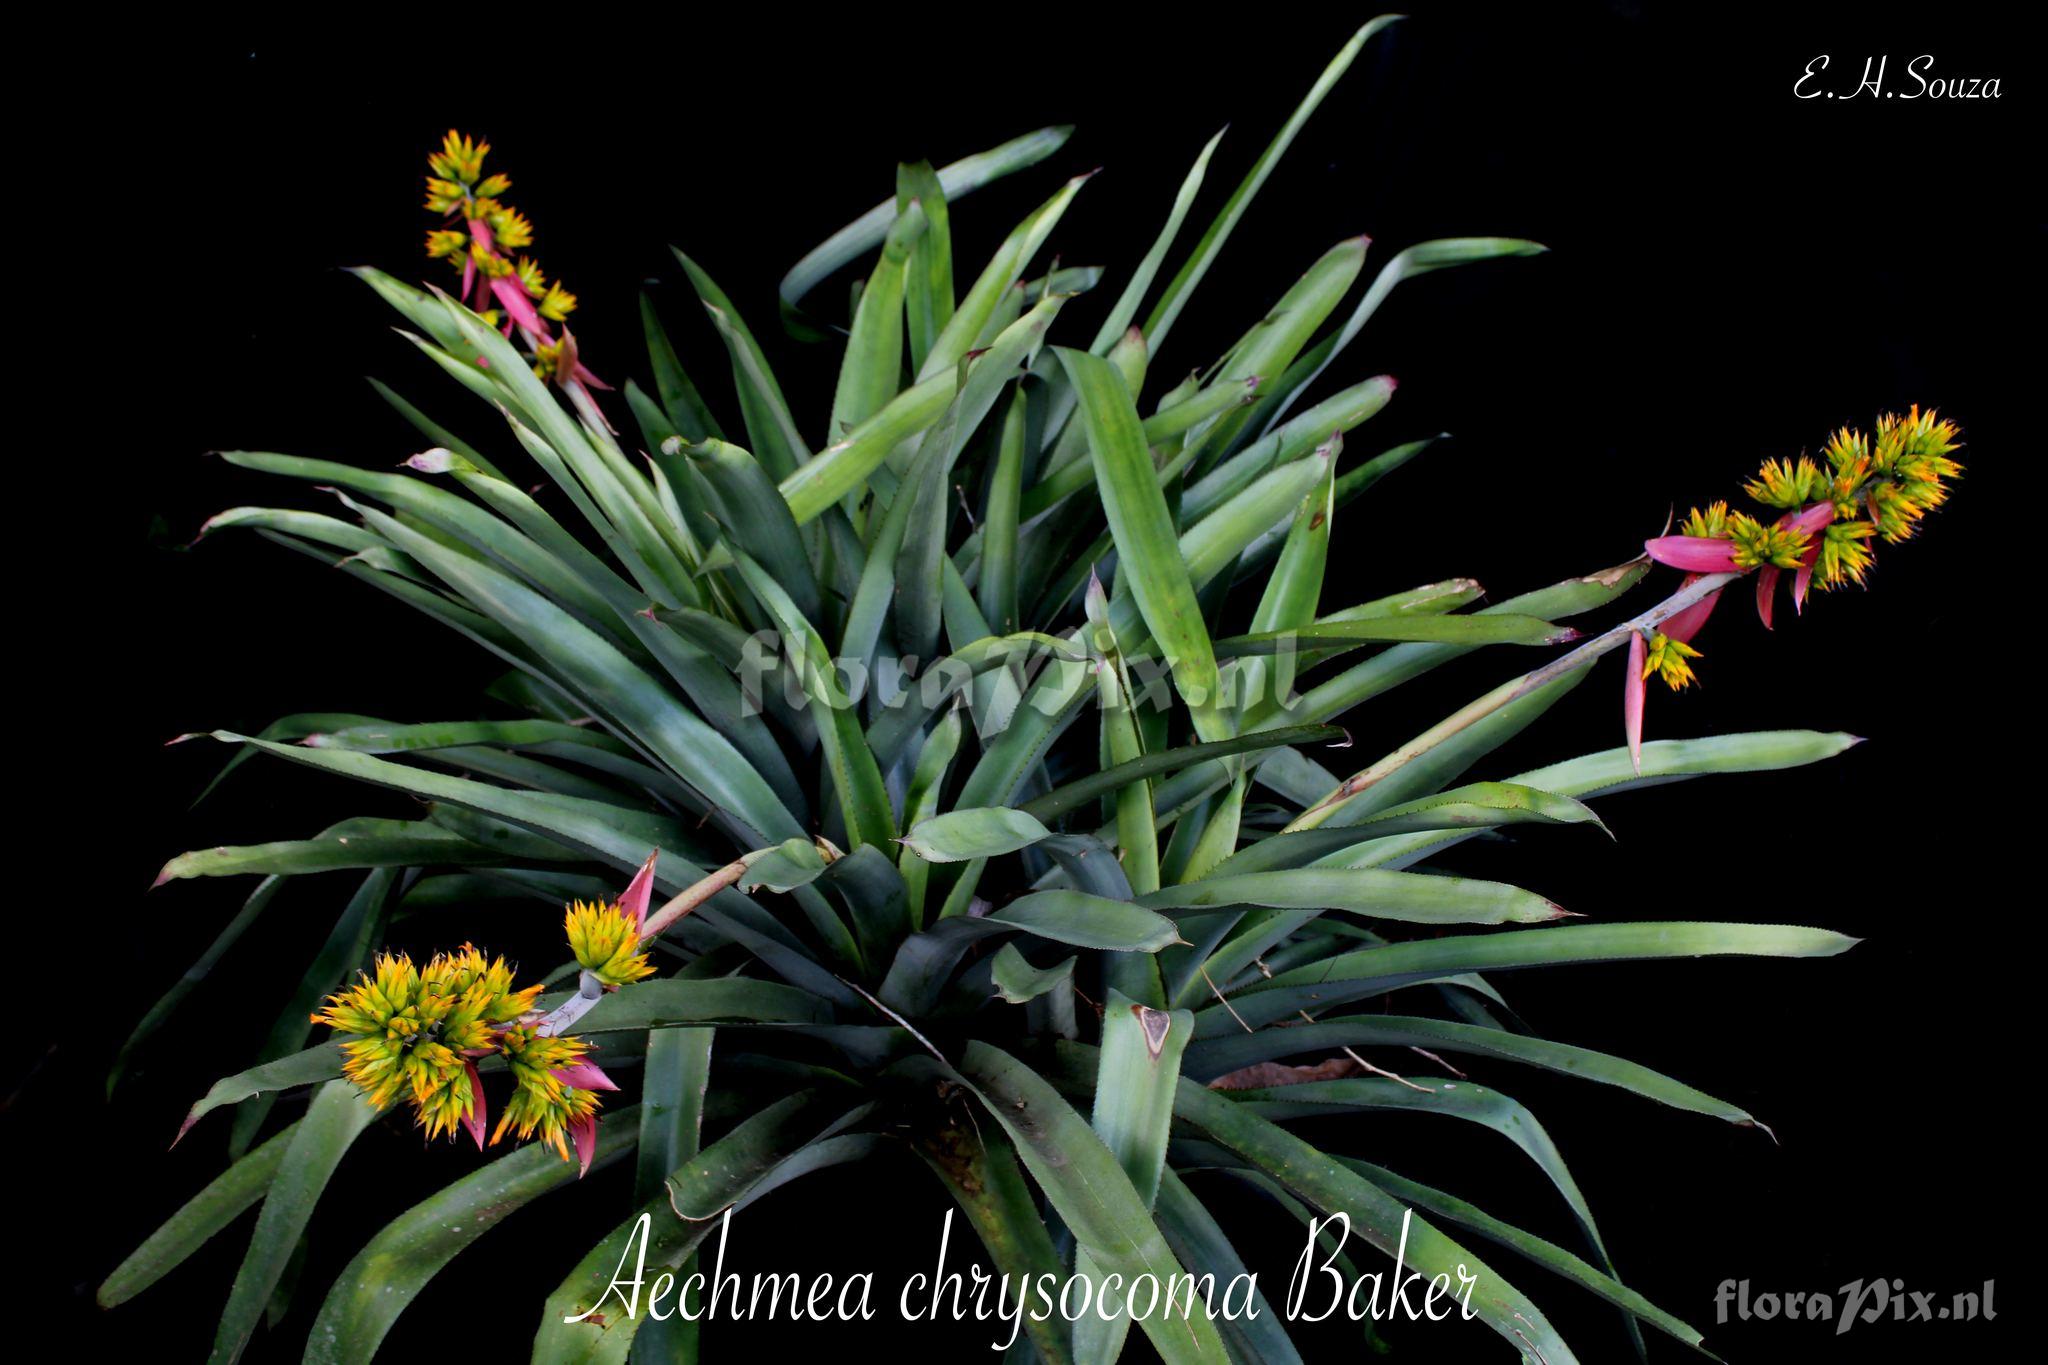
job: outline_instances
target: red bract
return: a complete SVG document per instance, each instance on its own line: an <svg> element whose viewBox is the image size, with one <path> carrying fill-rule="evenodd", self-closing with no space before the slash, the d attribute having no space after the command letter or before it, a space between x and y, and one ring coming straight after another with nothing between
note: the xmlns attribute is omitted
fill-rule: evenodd
<svg viewBox="0 0 2048 1365"><path fill-rule="evenodd" d="M1735 557L1735 545L1730 539L1676 535L1655 538L1645 542L1645 552L1656 562L1695 573L1740 572Z"/></svg>
<svg viewBox="0 0 2048 1365"><path fill-rule="evenodd" d="M621 896L619 902L622 912L633 921L636 932L643 928L651 899L655 869L661 853L657 848L649 856Z"/></svg>
<svg viewBox="0 0 2048 1365"><path fill-rule="evenodd" d="M465 1059L465 1064L473 1098L471 1112L463 1118L462 1123L481 1151L485 1147L486 1099L480 1075L474 1061Z"/></svg>
<svg viewBox="0 0 2048 1365"><path fill-rule="evenodd" d="M1776 522L1778 528L1803 533L1813 540L1803 553L1794 586L1795 610L1801 610L1820 549L1819 535L1834 518L1834 508L1832 502L1821 502L1808 507L1797 513L1787 513ZM1757 610L1765 629L1773 629L1773 607L1776 588L1782 572L1778 566L1766 565L1759 570L1756 592Z"/></svg>

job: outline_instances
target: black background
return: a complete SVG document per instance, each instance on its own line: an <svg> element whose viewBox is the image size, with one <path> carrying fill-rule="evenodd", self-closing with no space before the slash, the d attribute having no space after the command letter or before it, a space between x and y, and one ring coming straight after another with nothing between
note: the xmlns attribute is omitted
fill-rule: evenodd
<svg viewBox="0 0 2048 1365"><path fill-rule="evenodd" d="M1553 253L1404 283L1323 386L1391 371L1401 391L1351 448L1455 434L1343 516L1326 607L1459 573L1506 594L1620 561L1677 506L1732 494L1760 456L1817 448L1831 427L1920 401L1964 423L1969 476L1920 541L1884 551L1870 591L1827 595L1768 635L1732 600L1704 635L1703 687L1649 699L1652 737L1805 725L1872 740L1822 768L1680 785L1603 803L1619 842L1572 830L1469 851L1459 868L1514 879L1593 917L1737 918L1822 924L1868 940L1836 960L1649 964L1541 973L1507 982L1522 1012L1547 1035L1629 1055L1757 1112L1783 1140L1505 1066L1473 1069L1533 1105L1571 1159L1626 1278L1733 1359L1997 1358L2032 1294L2007 1235L2037 1191L2021 996L2038 953L2037 900L2017 881L2036 765L2027 542L2036 533L2037 383L2041 218L2021 201L2039 161L2038 52L1992 7L1917 15L1578 5L1509 10L1430 6L1372 43L1270 181L1153 368L1154 390L1212 357L1331 241L1370 232L1373 262L1426 237L1491 233L1540 239ZM1215 207L1364 12L1138 10L879 10L828 19L765 7L654 23L589 8L502 42L469 37L459 10L388 30L352 17L311 38L263 27L186 34L94 70L66 193L88 246L52 244L33 283L98 282L64 311L88 330L67 352L66 437L18 464L52 477L30 596L58 630L20 717L40 744L16 854L57 875L14 919L41 982L8 1066L7 1172L22 1196L61 1177L64 1196L34 1228L32 1312L96 1348L201 1356L241 1250L238 1229L128 1308L98 1316L91 1287L220 1164L227 1123L216 1116L167 1156L180 1111L214 1077L241 1068L349 888L337 877L294 890L108 1104L99 1087L112 1048L239 903L236 885L195 881L140 895L163 859L190 846L303 836L346 814L406 814L407 802L285 769L252 767L196 812L186 808L223 753L168 736L328 708L417 720L468 714L492 663L327 569L248 537L177 551L208 513L246 501L318 507L318 495L200 458L229 445L391 466L419 444L360 380L375 373L475 439L490 427L388 329L392 315L336 266L365 261L419 279L423 155L450 123L489 136L549 268L585 299L576 330L595 369L617 379L641 369L633 294L650 277L699 383L722 395L725 364L665 249L676 242L711 269L765 340L807 431L821 428L834 360L776 331L773 281L820 237L888 192L897 159L948 160L1045 122L1080 125L1052 162L959 203L953 233L965 271L1065 175L1101 164L1054 239L1066 262L1130 267L1205 138L1230 121L1195 223ZM864 1327L711 1328L713 1359L760 1344L979 1352L980 1333L896 1322L892 1287L936 1247L941 1195L910 1169L799 1184L741 1221L738 1269L878 1270L880 1318ZM402 1317L392 1340L522 1350L542 1295L625 1206L617 1169L494 1232ZM305 1292L253 1357L293 1357L326 1282L371 1231L477 1158L377 1129L353 1152L315 1222ZM1507 1145L1400 1116L1353 1120L1329 1137L1569 1243L1567 1214ZM1808 1324L1713 1322L1715 1285L1747 1277L1757 1291L1831 1290L1862 1276L1947 1295L1999 1279L1999 1324L1870 1324L1841 1339ZM1795 101L1792 81L1823 51L1845 90L1866 54L2003 79L1999 102ZM1618 742L1619 668L1605 669L1488 767L1491 776ZM1360 750L1378 753L1496 680L1486 659L1351 715ZM1611 1314L1538 1271L1512 1268L1591 1361L1626 1351ZM1291 1227L1214 1184L1268 1282L1283 1280L1299 1243ZM1430 1359L1502 1356L1485 1332L1407 1327L1389 1335ZM1064 325L1083 338L1122 283L1116 275ZM1303 1332L1311 1360L1346 1358L1354 1338Z"/></svg>

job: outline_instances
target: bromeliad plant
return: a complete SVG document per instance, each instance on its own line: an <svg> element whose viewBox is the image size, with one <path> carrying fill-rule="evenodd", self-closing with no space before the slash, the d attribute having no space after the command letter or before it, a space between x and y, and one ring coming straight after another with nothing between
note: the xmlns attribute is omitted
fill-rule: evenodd
<svg viewBox="0 0 2048 1365"><path fill-rule="evenodd" d="M695 1358L688 1324L597 1307L644 1212L650 1263L682 1267L726 1210L821 1168L908 1153L926 1163L1012 1279L1238 1273L1243 1262L1197 1191L1235 1179L1303 1218L1343 1213L1363 1243L1404 1258L1421 1275L1477 1275L1469 1309L1531 1360L1574 1359L1540 1308L1454 1236L1499 1244L1695 1347L1700 1335L1620 1282L1577 1185L1531 1113L1439 1054L1550 1069L1742 1125L1749 1113L1635 1063L1533 1035L1506 1011L1491 973L1539 965L1728 954L1827 956L1852 942L1825 929L1711 922L1564 925L1552 901L1513 886L1412 870L1486 830L1598 823L1586 798L1689 776L1811 764L1856 741L1799 730L1641 743L1644 679L1688 680L1693 638L1723 587L1754 574L1766 621L1779 575L1861 582L1873 538L1900 540L1942 496L1955 430L1919 412L1763 472L1749 490L1772 521L1712 507L1633 561L1478 608L1479 584L1451 579L1332 609L1322 602L1335 517L1429 442L1342 458L1394 391L1384 376L1312 394L1394 287L1428 270L1541 249L1494 237L1425 242L1398 253L1340 318L1368 254L1364 237L1332 246L1210 366L1148 384L1177 318L1298 130L1383 20L1347 44L1154 297L1217 144L1203 148L1157 237L1085 347L1050 343L1058 317L1103 271L1031 268L1086 177L1066 182L958 289L948 215L964 195L1055 152L1066 131L1049 128L946 167L902 166L894 195L832 236L782 280L783 321L799 339L828 335L804 309L816 285L869 252L826 422L802 419L739 310L694 260L678 256L731 360L739 426L716 419L643 300L653 381L608 412L562 323L574 301L524 256L534 236L479 144L453 134L432 161L430 254L456 267L454 294L358 271L501 434L472 446L384 389L432 444L401 473L279 454L231 453L230 462L323 486L349 514L239 507L206 527L251 526L421 610L509 667L479 719L404 724L358 715L295 715L232 745L427 800L424 819L354 818L303 841L208 849L173 859L162 878L261 875L240 916L135 1035L144 1040L293 877L352 867L364 878L252 1068L214 1084L185 1121L235 1105L234 1163L111 1276L101 1301L131 1298L252 1203L262 1208L218 1332L217 1359L246 1346L338 1161L380 1112L407 1106L427 1137L528 1138L391 1219L326 1290L306 1358L367 1360L426 1281L502 1216L637 1151L634 1206L580 1261L529 1233L521 1275L564 1273L537 1314L536 1361ZM1435 1112L1493 1128L1521 1145L1577 1222L1575 1252L1362 1159L1319 1151L1287 1127L1295 1119L1377 1109ZM573 962L523 987L503 961L466 945L420 965L377 949L392 919L425 907L510 895L562 910ZM1574 645L1512 678L1348 778L1325 767L1359 705L1469 654ZM1464 777L1626 645L1628 745L1487 781ZM1139 1326L1166 1361L1298 1361L1284 1324L1262 1299L1256 1318L1146 1316ZM1131 1322L1026 1320L1028 1351L1049 1363L1114 1360ZM1665 601L1587 639L1561 623L1603 610L1645 580L1655 559L1691 575ZM310 1085L305 1115L265 1137L270 1098ZM1405 1053L1460 1079L1396 1075Z"/></svg>

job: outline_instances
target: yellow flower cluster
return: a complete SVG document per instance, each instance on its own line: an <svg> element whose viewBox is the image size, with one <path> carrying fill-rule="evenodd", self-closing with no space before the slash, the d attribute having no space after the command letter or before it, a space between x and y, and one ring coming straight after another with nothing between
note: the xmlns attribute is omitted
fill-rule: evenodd
<svg viewBox="0 0 2048 1365"><path fill-rule="evenodd" d="M371 972L332 997L312 1019L351 1037L343 1044L344 1074L380 1110L403 1095L428 1137L452 1136L465 1125L481 1136L484 1101L474 1060L482 1056L503 1055L513 1076L514 1093L489 1140L495 1144L509 1130L522 1140L535 1135L567 1160L569 1126L595 1116L597 1096L562 1079L556 1072L580 1065L590 1049L580 1039L545 1037L523 1021L543 988L537 985L517 989L502 958L489 959L468 944L455 953L438 955L420 968L405 954L380 954Z"/></svg>
<svg viewBox="0 0 2048 1365"><path fill-rule="evenodd" d="M654 974L648 956L639 952L639 929L618 904L592 905L578 900L569 907L565 919L565 930L570 946L579 965L609 987L622 986Z"/></svg>
<svg viewBox="0 0 2048 1365"><path fill-rule="evenodd" d="M1669 637L1661 632L1653 632L1649 635L1641 678L1646 681L1653 676L1659 676L1674 691L1682 689L1696 680L1688 660L1701 657L1701 652L1684 642Z"/></svg>
<svg viewBox="0 0 2048 1365"><path fill-rule="evenodd" d="M488 1139L493 1145L510 1132L522 1140L535 1138L569 1160L573 1141L587 1162L599 1100L595 1090L613 1088L608 1078L587 1060L590 1046L579 1039L542 1032L548 1025L533 1012L542 986L516 987L512 968L466 944L454 953L437 955L421 968L406 954L382 954L356 982L333 995L311 1018L343 1035L344 1075L380 1110L402 1097L413 1106L416 1121L430 1137L450 1136L465 1127L484 1144L485 1102L476 1060L501 1057L512 1077L513 1091ZM593 904L577 901L567 907L564 933L580 967L608 989L628 985L654 974L636 919L620 902ZM625 900L644 906L631 887Z"/></svg>
<svg viewBox="0 0 2048 1365"><path fill-rule="evenodd" d="M1948 499L1947 481L1963 472L1951 453L1960 446L1958 425L1914 404L1904 416L1880 415L1875 437L1846 426L1831 436L1818 461L1803 456L1791 461L1767 460L1744 491L1759 504L1791 513L1823 501L1832 504L1833 519L1817 533L1820 548L1812 561L1814 579L1823 589L1863 583L1874 561L1870 541L1896 544L1912 537L1925 516ZM1791 569L1805 562L1814 537L1798 533L1795 547L1788 538L1763 536L1761 524L1718 505L1706 514L1695 512L1685 534L1727 536L1737 540L1737 561L1745 569L1765 564Z"/></svg>
<svg viewBox="0 0 2048 1365"><path fill-rule="evenodd" d="M514 1091L489 1139L496 1144L509 1129L522 1141L535 1136L565 1160L570 1159L569 1130L573 1124L593 1118L600 1106L595 1092L566 1083L556 1072L577 1065L589 1051L587 1045L573 1038L542 1036L527 1026L517 1026L502 1033L499 1044L514 1079Z"/></svg>
<svg viewBox="0 0 2048 1365"><path fill-rule="evenodd" d="M402 1094L413 1104L417 1121L433 1136L449 1135L476 1112L477 1099L470 1071L473 1057L496 1051L498 1028L525 1015L541 991L540 985L514 989L512 971L501 958L489 959L469 944L454 953L437 955L421 969L406 954L380 954L371 973L362 973L357 983L330 997L311 1020L353 1037L343 1045L345 1075L380 1109Z"/></svg>
<svg viewBox="0 0 2048 1365"><path fill-rule="evenodd" d="M541 318L560 324L577 307L577 297L557 282L548 282L538 263L526 255L510 256L531 247L535 234L528 217L502 201L512 182L502 174L483 175L482 166L491 146L450 130L439 150L430 155L424 207L463 226L432 229L425 240L428 258L448 261L454 269L487 281L516 279ZM498 311L488 306L487 291L480 291L473 301L495 325Z"/></svg>

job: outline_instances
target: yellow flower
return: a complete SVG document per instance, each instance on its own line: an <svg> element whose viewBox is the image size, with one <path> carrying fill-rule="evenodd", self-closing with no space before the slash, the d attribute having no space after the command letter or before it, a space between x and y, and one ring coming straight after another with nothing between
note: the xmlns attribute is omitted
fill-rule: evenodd
<svg viewBox="0 0 2048 1365"><path fill-rule="evenodd" d="M440 150L429 155L429 165L435 176L447 180L457 181L465 186L474 185L481 175L483 162L490 149L490 145L449 130L446 134Z"/></svg>
<svg viewBox="0 0 2048 1365"><path fill-rule="evenodd" d="M464 206L468 196L462 186L446 179L430 177L426 182L426 194L425 207L433 212L449 216Z"/></svg>
<svg viewBox="0 0 2048 1365"><path fill-rule="evenodd" d="M1829 486L1827 478L1813 461L1803 456L1793 461L1765 460L1757 478L1745 485L1746 495L1761 504L1783 510L1797 510L1820 499Z"/></svg>
<svg viewBox="0 0 2048 1365"><path fill-rule="evenodd" d="M1727 520L1727 534L1734 543L1734 561L1744 571L1766 566L1788 569L1798 569L1811 536L1804 531L1763 523L1743 513L1732 513Z"/></svg>
<svg viewBox="0 0 2048 1365"><path fill-rule="evenodd" d="M558 281L549 285L545 296L537 307L543 317L558 323L565 322L568 314L574 311L578 304L577 296L563 288Z"/></svg>
<svg viewBox="0 0 2048 1365"><path fill-rule="evenodd" d="M565 930L569 944L580 966L609 986L621 986L652 975L654 970L646 954L638 954L639 929L617 904L593 905L578 901L569 906L565 919Z"/></svg>
<svg viewBox="0 0 2048 1365"><path fill-rule="evenodd" d="M481 274L490 279L500 279L509 277L514 273L515 267L513 262L484 248L481 243L472 243L470 251L471 259Z"/></svg>
<svg viewBox="0 0 2048 1365"><path fill-rule="evenodd" d="M1820 555L1816 564L1816 578L1822 588L1833 589L1851 581L1861 586L1875 559L1865 542L1877 533L1877 527L1872 522L1857 520L1847 521L1837 520L1824 529Z"/></svg>
<svg viewBox="0 0 2048 1365"><path fill-rule="evenodd" d="M533 1005L542 987L514 988L512 968L466 944L454 953L437 955L421 969L406 954L384 954L354 984L334 994L312 1018L352 1037L342 1045L344 1075L380 1110L403 1093L414 1107L416 1119L433 1137L449 1133L477 1112L478 1096L467 1057L499 1047L499 1028L520 1019Z"/></svg>
<svg viewBox="0 0 2048 1365"><path fill-rule="evenodd" d="M1728 507L1726 501L1718 501L1709 505L1704 511L1695 507L1681 526L1680 533L1687 536L1706 538L1723 538L1727 536Z"/></svg>
<svg viewBox="0 0 2048 1365"><path fill-rule="evenodd" d="M519 250L530 246L533 241L533 228L531 222L517 210L494 204L481 215L491 229L496 245L503 250Z"/></svg>
<svg viewBox="0 0 2048 1365"><path fill-rule="evenodd" d="M542 1036L529 1027L521 1026L506 1030L499 1040L514 1080L514 1092L501 1113L490 1139L494 1145L510 1130L522 1141L535 1135L565 1160L570 1159L567 1133L572 1124L594 1117L600 1104L595 1093L566 1083L555 1072L581 1062L589 1047L574 1038Z"/></svg>
<svg viewBox="0 0 2048 1365"><path fill-rule="evenodd" d="M469 249L469 237L465 232L451 229L436 229L428 232L426 238L426 251L430 259L448 259L459 268L463 257Z"/></svg>
<svg viewBox="0 0 2048 1365"><path fill-rule="evenodd" d="M1696 680L1688 660L1701 657L1701 653L1688 644L1671 638L1660 632L1653 632L1648 641L1642 677L1646 682L1652 676L1660 676L1672 690L1681 690Z"/></svg>

